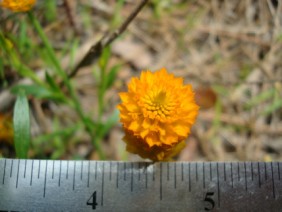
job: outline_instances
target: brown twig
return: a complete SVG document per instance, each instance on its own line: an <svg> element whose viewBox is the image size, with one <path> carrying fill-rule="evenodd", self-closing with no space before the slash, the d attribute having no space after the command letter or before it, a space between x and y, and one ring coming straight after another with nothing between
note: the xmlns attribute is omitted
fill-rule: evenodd
<svg viewBox="0 0 282 212"><path fill-rule="evenodd" d="M142 0L140 3L119 28L113 32L108 35L106 34L95 44L94 44L83 58L78 64L68 75L68 77L72 78L76 75L80 68L84 67L90 64L99 58L104 48L111 44L114 40L126 30L128 26L134 19L149 0Z"/></svg>
<svg viewBox="0 0 282 212"><path fill-rule="evenodd" d="M75 1L71 2L68 0L64 0L63 3L68 19L70 25L73 29L77 36L78 35L80 34L78 29L76 21L75 21L76 19L74 11L74 5L70 5L76 3Z"/></svg>

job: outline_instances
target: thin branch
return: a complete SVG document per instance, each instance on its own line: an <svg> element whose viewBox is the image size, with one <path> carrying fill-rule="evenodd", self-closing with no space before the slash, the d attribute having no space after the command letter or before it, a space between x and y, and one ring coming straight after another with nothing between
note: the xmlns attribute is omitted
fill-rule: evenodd
<svg viewBox="0 0 282 212"><path fill-rule="evenodd" d="M67 15L70 26L72 27L76 35L79 35L80 33L78 29L75 15L74 10L74 5L72 5L76 3L75 1L71 2L69 1L71 0L63 0L63 4Z"/></svg>
<svg viewBox="0 0 282 212"><path fill-rule="evenodd" d="M149 0L142 0L140 3L119 28L113 32L108 35L106 34L95 44L94 44L83 58L78 64L68 75L71 78L75 76L79 70L81 68L91 64L93 62L99 58L102 53L103 49L109 45L119 36L126 30L128 26L134 19L146 4Z"/></svg>

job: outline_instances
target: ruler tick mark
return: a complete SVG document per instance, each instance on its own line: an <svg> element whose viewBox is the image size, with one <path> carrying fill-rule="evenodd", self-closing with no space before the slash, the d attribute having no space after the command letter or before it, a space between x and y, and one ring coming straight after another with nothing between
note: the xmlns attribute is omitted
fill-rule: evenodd
<svg viewBox="0 0 282 212"><path fill-rule="evenodd" d="M169 163L167 163L167 181L169 181L169 172L170 168L169 167Z"/></svg>
<svg viewBox="0 0 282 212"><path fill-rule="evenodd" d="M147 190L148 180L148 172L147 171L148 165L146 162L145 173L145 187Z"/></svg>
<svg viewBox="0 0 282 212"><path fill-rule="evenodd" d="M84 179L83 178L83 161L81 161L81 171L80 180Z"/></svg>
<svg viewBox="0 0 282 212"><path fill-rule="evenodd" d="M271 161L270 166L271 164L271 170L272 184L273 194L273 198L276 199L275 190L274 174L273 173L273 164Z"/></svg>
<svg viewBox="0 0 282 212"><path fill-rule="evenodd" d="M162 200L162 163L160 163L160 200Z"/></svg>
<svg viewBox="0 0 282 212"><path fill-rule="evenodd" d="M240 175L240 165L238 161L237 164L237 172L238 176L238 180L239 182L241 178Z"/></svg>
<svg viewBox="0 0 282 212"><path fill-rule="evenodd" d="M116 184L116 188L118 188L119 174L119 162L117 162L117 171Z"/></svg>
<svg viewBox="0 0 282 212"><path fill-rule="evenodd" d="M15 160L12 160L11 164L10 175L10 179L12 177L13 165L13 161Z"/></svg>
<svg viewBox="0 0 282 212"><path fill-rule="evenodd" d="M174 187L176 190L177 182L177 177L176 170L177 166L176 168L176 163L174 163Z"/></svg>
<svg viewBox="0 0 282 212"><path fill-rule="evenodd" d="M226 181L226 164L224 162L223 166L224 164L224 181Z"/></svg>
<svg viewBox="0 0 282 212"><path fill-rule="evenodd" d="M232 162L230 163L231 169L231 180L232 188L234 188L233 179L233 163Z"/></svg>
<svg viewBox="0 0 282 212"><path fill-rule="evenodd" d="M280 176L280 162L277 162L278 172L278 179L280 180L281 179Z"/></svg>
<svg viewBox="0 0 282 212"><path fill-rule="evenodd" d="M52 179L54 179L54 166L55 160L53 160L52 167Z"/></svg>
<svg viewBox="0 0 282 212"><path fill-rule="evenodd" d="M102 162L102 183L101 187L102 185L101 194L101 206L103 206L104 192L104 162Z"/></svg>
<svg viewBox="0 0 282 212"><path fill-rule="evenodd" d="M191 163L188 164L189 174L188 176L189 180L189 192L191 192Z"/></svg>
<svg viewBox="0 0 282 212"><path fill-rule="evenodd" d="M76 174L75 176L76 170L76 161L74 161L74 165L73 178L73 190L75 190L75 178Z"/></svg>
<svg viewBox="0 0 282 212"><path fill-rule="evenodd" d="M218 163L216 163L217 171L216 169L217 173L217 183L218 197L218 206L220 209L220 188L219 183L220 185L219 178L219 168Z"/></svg>
<svg viewBox="0 0 282 212"><path fill-rule="evenodd" d="M153 181L155 181L155 167L153 165L152 168Z"/></svg>
<svg viewBox="0 0 282 212"><path fill-rule="evenodd" d="M95 181L97 178L97 161L95 161Z"/></svg>
<svg viewBox="0 0 282 212"><path fill-rule="evenodd" d="M131 187L130 185L131 189L131 193L133 190L133 164L131 161Z"/></svg>
<svg viewBox="0 0 282 212"><path fill-rule="evenodd" d="M39 160L38 174L38 180L40 176L41 163L41 160Z"/></svg>
<svg viewBox="0 0 282 212"><path fill-rule="evenodd" d="M203 173L202 172L203 176L203 188L205 188L205 164L203 161L202 166L202 171Z"/></svg>
<svg viewBox="0 0 282 212"><path fill-rule="evenodd" d="M6 166L6 159L4 159L4 166L3 170L4 170L2 182L3 186L5 182Z"/></svg>
<svg viewBox="0 0 282 212"><path fill-rule="evenodd" d="M33 172L34 160L32 160L31 174L30 185L31 186L32 186L33 174Z"/></svg>
<svg viewBox="0 0 282 212"><path fill-rule="evenodd" d="M112 178L112 162L110 160L110 168L109 179L111 182Z"/></svg>
<svg viewBox="0 0 282 212"><path fill-rule="evenodd" d="M19 173L20 161L22 160L18 160L17 174L16 185L16 189L18 187L18 183Z"/></svg>
<svg viewBox="0 0 282 212"><path fill-rule="evenodd" d="M246 162L244 162L244 166L245 176L245 189L247 192L247 175Z"/></svg>
<svg viewBox="0 0 282 212"><path fill-rule="evenodd" d="M183 165L183 161L181 164L181 179L183 182L184 178L184 170L182 169L184 169Z"/></svg>
<svg viewBox="0 0 282 212"><path fill-rule="evenodd" d="M67 161L67 166L66 179L68 179L69 166L69 161Z"/></svg>
<svg viewBox="0 0 282 212"><path fill-rule="evenodd" d="M25 159L25 164L24 175L24 179L26 176L26 171L27 159Z"/></svg>
<svg viewBox="0 0 282 212"><path fill-rule="evenodd" d="M138 181L142 180L141 179L141 165L139 161L138 166Z"/></svg>
<svg viewBox="0 0 282 212"><path fill-rule="evenodd" d="M251 162L251 179L253 182L253 162Z"/></svg>
<svg viewBox="0 0 282 212"><path fill-rule="evenodd" d="M195 165L196 173L196 181L198 181L198 163L196 161Z"/></svg>
<svg viewBox="0 0 282 212"><path fill-rule="evenodd" d="M61 173L62 161L60 160L59 174L58 186L60 187L61 177Z"/></svg>
<svg viewBox="0 0 282 212"><path fill-rule="evenodd" d="M264 161L264 166L265 176L265 180L267 180L267 170L266 163Z"/></svg>
<svg viewBox="0 0 282 212"><path fill-rule="evenodd" d="M123 172L124 172L124 176L123 177L125 182L126 180L126 163L124 163Z"/></svg>
<svg viewBox="0 0 282 212"><path fill-rule="evenodd" d="M258 177L259 185L259 189L261 186L261 180L260 167L260 162L258 162Z"/></svg>
<svg viewBox="0 0 282 212"><path fill-rule="evenodd" d="M88 167L87 180L87 187L89 188L90 172L90 161L88 161Z"/></svg>
<svg viewBox="0 0 282 212"><path fill-rule="evenodd" d="M48 161L46 160L45 172L44 183L44 188L43 197L45 198L46 191L46 187L47 175L47 171Z"/></svg>
<svg viewBox="0 0 282 212"><path fill-rule="evenodd" d="M210 181L212 181L212 166L211 162L209 162L210 170Z"/></svg>

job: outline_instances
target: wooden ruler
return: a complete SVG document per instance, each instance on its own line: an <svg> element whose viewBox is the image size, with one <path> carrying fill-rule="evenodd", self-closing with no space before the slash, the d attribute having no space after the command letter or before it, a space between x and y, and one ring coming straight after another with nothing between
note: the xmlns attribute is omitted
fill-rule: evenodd
<svg viewBox="0 0 282 212"><path fill-rule="evenodd" d="M168 162L154 163L102 161L71 161L49 160L34 160L0 159L0 211L241 211L282 211L282 162Z"/></svg>

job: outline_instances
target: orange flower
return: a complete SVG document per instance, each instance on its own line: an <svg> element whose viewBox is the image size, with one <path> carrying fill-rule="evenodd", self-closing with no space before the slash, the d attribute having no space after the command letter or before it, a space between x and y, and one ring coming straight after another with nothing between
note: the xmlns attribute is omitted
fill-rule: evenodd
<svg viewBox="0 0 282 212"><path fill-rule="evenodd" d="M154 73L150 71L145 71L141 73L140 79L133 77L128 85L128 92L123 92L119 94L122 101L118 106L120 113L120 120L126 133L123 139L126 142L128 151L139 155L144 158L149 158L154 161L168 160L172 157L180 152L185 147L185 140L190 133L190 129L195 121L199 107L195 104L194 95L191 85L183 85L183 78L178 78L171 74L167 73L166 69L164 68Z"/></svg>
<svg viewBox="0 0 282 212"><path fill-rule="evenodd" d="M0 2L0 6L5 8L9 9L14 12L22 12L29 11L34 5L36 1L37 0L3 0Z"/></svg>

